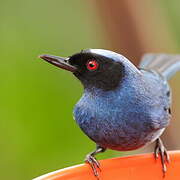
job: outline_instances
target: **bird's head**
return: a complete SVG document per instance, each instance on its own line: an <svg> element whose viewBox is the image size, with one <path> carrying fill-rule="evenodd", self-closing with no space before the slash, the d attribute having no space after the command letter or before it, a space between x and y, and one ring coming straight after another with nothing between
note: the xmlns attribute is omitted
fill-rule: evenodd
<svg viewBox="0 0 180 180"><path fill-rule="evenodd" d="M69 57L65 58L60 57L51 55L42 55L39 57L54 65L71 72L81 81L85 88L93 88L91 87L99 88L106 91L115 89L115 88L119 86L120 83L123 79L129 66L132 72L136 69L134 65L133 65L123 56L119 54L115 53L111 51L99 49L90 49L86 50L83 50L79 53L73 55Z"/></svg>

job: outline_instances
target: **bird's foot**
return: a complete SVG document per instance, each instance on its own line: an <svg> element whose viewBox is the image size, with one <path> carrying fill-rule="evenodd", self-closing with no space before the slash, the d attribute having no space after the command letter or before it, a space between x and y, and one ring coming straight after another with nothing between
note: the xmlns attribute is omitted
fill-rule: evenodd
<svg viewBox="0 0 180 180"><path fill-rule="evenodd" d="M98 161L93 155L89 154L86 156L85 162L89 164L91 167L95 176L96 176L98 180L99 178L98 179L99 176L98 169L101 170L100 167L100 163Z"/></svg>
<svg viewBox="0 0 180 180"><path fill-rule="evenodd" d="M165 174L167 170L166 163L169 163L170 162L170 158L168 153L162 142L160 138L158 139L157 139L155 148L154 152L155 158L156 160L159 156L160 155L162 167L163 175L164 178L165 176Z"/></svg>

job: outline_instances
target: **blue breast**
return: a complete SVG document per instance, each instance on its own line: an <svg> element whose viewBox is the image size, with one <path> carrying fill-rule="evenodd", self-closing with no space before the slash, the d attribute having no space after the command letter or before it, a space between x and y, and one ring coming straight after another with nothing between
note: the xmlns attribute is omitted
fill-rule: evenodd
<svg viewBox="0 0 180 180"><path fill-rule="evenodd" d="M141 72L144 74L139 74L131 76L131 73L128 72L128 76L125 77L119 87L112 91L104 91L100 89L93 88L89 89L85 89L84 93L80 100L76 105L74 111L74 116L76 121L80 127L86 134L90 138L98 144L104 147L112 149L125 151L126 150L133 150L143 146L148 143L155 139L155 135L156 137L168 125L169 121L169 114L164 108L169 106L170 100L166 94L168 90L168 85L157 75L150 72Z"/></svg>

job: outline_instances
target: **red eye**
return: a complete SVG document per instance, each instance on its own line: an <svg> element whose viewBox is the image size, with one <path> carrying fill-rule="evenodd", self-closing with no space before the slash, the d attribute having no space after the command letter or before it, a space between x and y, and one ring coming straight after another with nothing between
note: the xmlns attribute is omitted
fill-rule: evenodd
<svg viewBox="0 0 180 180"><path fill-rule="evenodd" d="M88 70L96 70L97 69L99 65L96 60L92 60L88 61L88 63L86 65Z"/></svg>

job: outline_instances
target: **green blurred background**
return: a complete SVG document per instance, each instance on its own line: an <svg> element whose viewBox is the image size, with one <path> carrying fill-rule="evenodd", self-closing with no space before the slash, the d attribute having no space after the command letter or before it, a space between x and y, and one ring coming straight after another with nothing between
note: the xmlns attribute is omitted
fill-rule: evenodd
<svg viewBox="0 0 180 180"><path fill-rule="evenodd" d="M116 11L106 11L105 2L109 10L114 8L110 6L108 7L108 1L97 1L69 0L33 0L29 1L25 0L0 0L0 107L0 179L28 180L51 171L83 162L84 156L94 148L94 143L89 140L81 131L72 118L72 111L73 107L80 97L82 93L82 88L80 83L69 73L61 70L37 58L38 55L45 53L64 56L68 56L81 50L87 48L107 48L121 52L125 49L124 53L128 56L128 52L128 48L123 48L123 44L127 44L125 40L119 41L120 47L111 35L115 34L118 38L123 39L124 35L118 27L112 25L113 29L112 31L110 22L117 24L112 20L119 16L112 13ZM158 49L166 51L178 52L180 35L179 10L180 5L179 1L162 1L153 1L150 6L144 3L145 8L150 8L159 7L154 11L158 12L161 11L161 17L157 14L158 18L157 23L156 32L145 33L144 35L140 33L139 39L147 43L142 43L142 47L148 44L147 48L142 50L134 59L139 58L138 55L142 52ZM144 14L142 10L138 16L136 12L133 12L134 6L133 2L129 4L125 4L135 19L134 19L136 31L142 30L142 23L138 24L138 18ZM147 39L144 37L153 37L153 33L157 35L157 30L160 35L165 26L168 30L168 41L166 35L161 37L161 43L156 41L152 43L152 38ZM120 155L119 152L109 151L103 155L99 155L101 159ZM154 17L146 16L139 22L147 22L147 18L151 19L152 23ZM126 17L121 16L119 22L121 28L121 19L126 21ZM163 27L159 26L162 18L165 22ZM139 1L140 6L143 10L143 1ZM133 51L129 55L129 57L133 57ZM151 48L155 44L157 45L155 49ZM114 0L110 3L119 3ZM119 9L123 7L119 4ZM133 46L136 47L135 41Z"/></svg>

